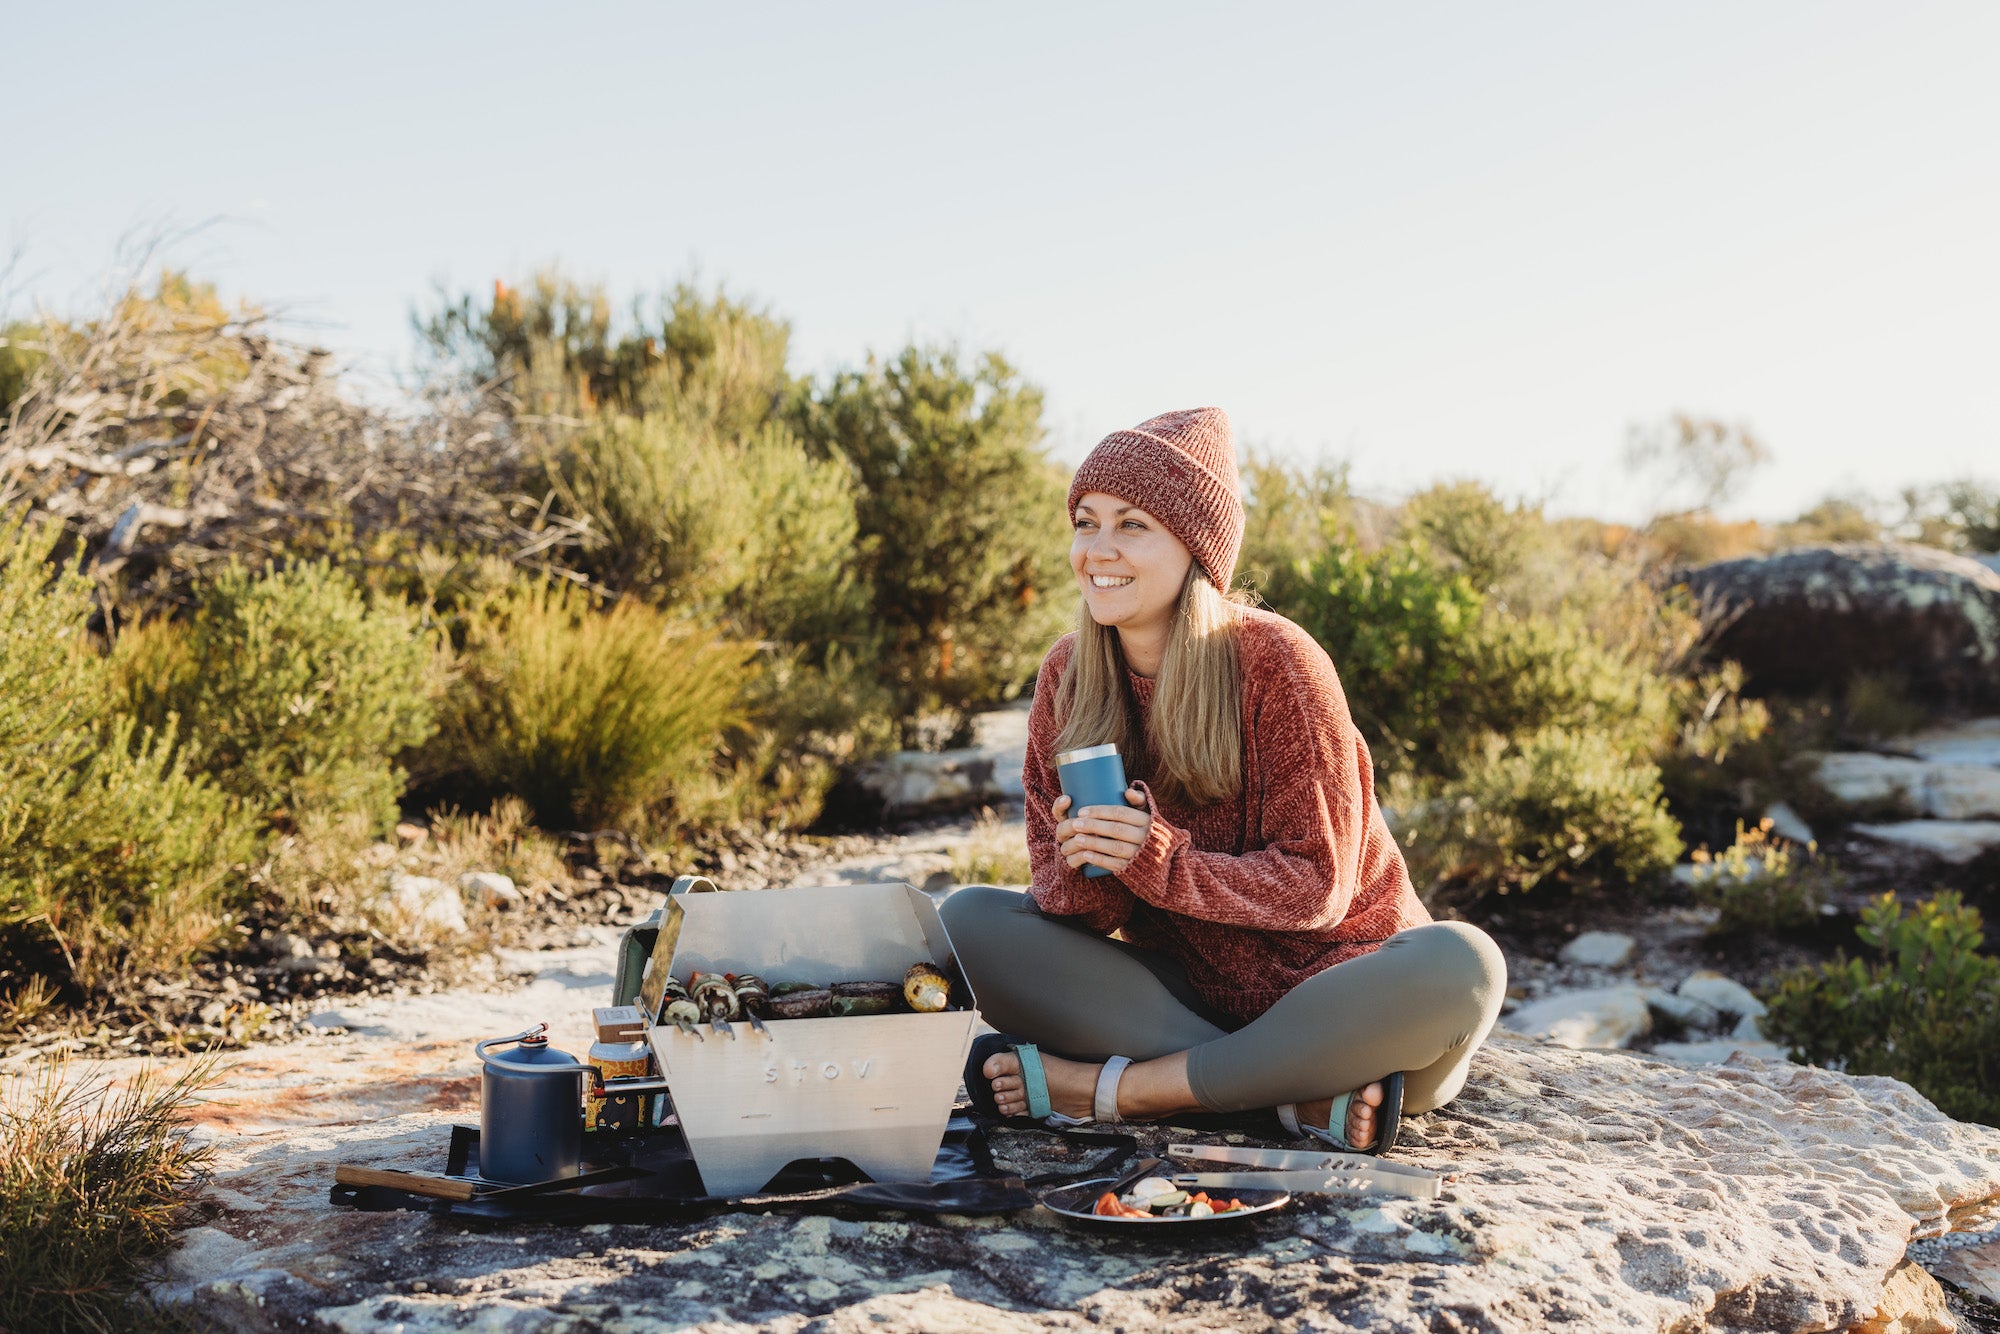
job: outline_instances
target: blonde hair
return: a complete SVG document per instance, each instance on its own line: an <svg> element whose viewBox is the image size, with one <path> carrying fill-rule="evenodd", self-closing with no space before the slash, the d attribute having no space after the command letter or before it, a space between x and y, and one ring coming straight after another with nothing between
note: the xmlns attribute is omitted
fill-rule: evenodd
<svg viewBox="0 0 2000 1334"><path fill-rule="evenodd" d="M1147 726L1140 729L1138 704L1126 676L1126 662L1117 630L1094 622L1085 606L1079 608L1077 639L1058 686L1054 711L1063 721L1056 752L1110 742L1118 745L1129 780L1146 779L1159 797L1176 805L1198 807L1235 797L1241 792L1243 756L1239 632L1247 597L1218 590L1194 563L1190 568L1170 630Z"/></svg>

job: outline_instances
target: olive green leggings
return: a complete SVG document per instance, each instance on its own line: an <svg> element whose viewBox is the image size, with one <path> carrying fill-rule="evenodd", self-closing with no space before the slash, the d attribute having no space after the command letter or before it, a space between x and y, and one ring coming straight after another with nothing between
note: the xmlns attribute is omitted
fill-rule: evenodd
<svg viewBox="0 0 2000 1334"><path fill-rule="evenodd" d="M1398 1071L1405 1072L1405 1111L1419 1114L1447 1103L1463 1086L1471 1057L1498 1018L1505 990L1506 965L1499 949L1480 929L1461 922L1432 923L1401 932L1370 953L1335 965L1302 982L1247 1025L1200 1001L1179 965L1161 953L1104 937L1039 910L1031 896L1017 891L976 885L951 894L940 907L954 949L987 1023L1062 1056L1095 1063L1115 1054L1142 1061L1186 1050L1188 1080L1196 1100L1210 1111L1231 1113L1337 1096Z"/></svg>

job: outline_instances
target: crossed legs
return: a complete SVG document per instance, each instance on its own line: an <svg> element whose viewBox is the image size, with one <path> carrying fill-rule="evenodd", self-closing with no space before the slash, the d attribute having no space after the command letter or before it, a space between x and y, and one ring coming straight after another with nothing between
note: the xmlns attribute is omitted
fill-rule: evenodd
<svg viewBox="0 0 2000 1334"><path fill-rule="evenodd" d="M1463 923L1436 923L1401 933L1375 951L1312 976L1247 1026L1203 1004L1174 963L1160 953L1113 941L1041 913L1026 893L974 886L949 897L942 908L954 946L988 1023L1042 1046L1055 1110L1088 1116L1098 1068L1112 1054L1133 1058L1117 1088L1121 1116L1138 1121L1198 1110L1233 1112L1296 1103L1306 1123L1325 1125L1326 1105L1334 1095L1355 1090L1346 1131L1350 1144L1372 1142L1372 1107L1381 1100L1377 1081L1398 1070L1405 1072L1405 1110L1416 1114L1442 1105L1461 1089L1472 1054L1496 1020L1505 987L1505 962L1485 934ZM993 1056L985 1073L1004 1109L1023 1101L1017 1057Z"/></svg>

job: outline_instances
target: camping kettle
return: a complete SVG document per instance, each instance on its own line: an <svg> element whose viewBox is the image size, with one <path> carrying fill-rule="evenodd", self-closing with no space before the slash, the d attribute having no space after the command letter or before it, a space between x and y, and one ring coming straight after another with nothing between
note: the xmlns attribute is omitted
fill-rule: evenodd
<svg viewBox="0 0 2000 1334"><path fill-rule="evenodd" d="M484 1179L515 1184L533 1184L577 1175L581 1155L583 1085L591 1071L571 1056L548 1045L546 1023L523 1033L476 1042L474 1049L482 1064L479 1172ZM512 1044L517 1050L503 1056L488 1050Z"/></svg>

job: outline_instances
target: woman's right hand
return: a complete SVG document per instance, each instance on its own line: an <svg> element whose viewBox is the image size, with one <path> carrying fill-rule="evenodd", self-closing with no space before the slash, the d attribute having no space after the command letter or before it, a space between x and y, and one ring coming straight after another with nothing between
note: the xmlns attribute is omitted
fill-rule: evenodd
<svg viewBox="0 0 2000 1334"><path fill-rule="evenodd" d="M1139 809L1098 806L1086 809L1089 815L1073 820L1065 818L1072 805L1068 794L1060 795L1051 805L1051 814L1058 820L1054 835L1067 864L1075 870L1093 864L1115 875L1122 874L1144 848L1151 821L1142 792L1129 786L1125 794L1128 805Z"/></svg>

